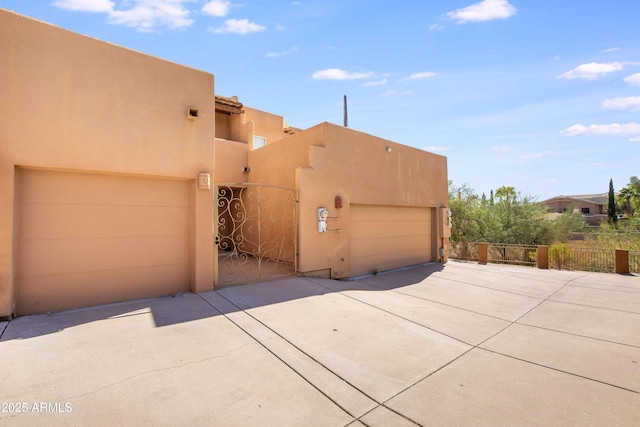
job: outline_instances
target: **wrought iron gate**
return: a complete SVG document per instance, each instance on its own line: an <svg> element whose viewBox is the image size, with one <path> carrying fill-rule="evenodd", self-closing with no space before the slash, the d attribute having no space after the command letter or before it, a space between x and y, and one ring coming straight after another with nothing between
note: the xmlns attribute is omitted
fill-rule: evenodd
<svg viewBox="0 0 640 427"><path fill-rule="evenodd" d="M214 251L214 287L227 285L265 280L293 275L297 272L297 201L295 189L259 184L218 184L216 188L214 235L216 247Z"/></svg>

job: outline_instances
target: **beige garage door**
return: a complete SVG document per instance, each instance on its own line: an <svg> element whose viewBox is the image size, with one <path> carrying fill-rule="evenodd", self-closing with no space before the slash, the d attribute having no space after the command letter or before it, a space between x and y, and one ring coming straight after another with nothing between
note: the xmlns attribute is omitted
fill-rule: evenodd
<svg viewBox="0 0 640 427"><path fill-rule="evenodd" d="M16 297L16 313L20 315L188 291L189 287L189 181L153 179L128 176L20 169L18 179L18 231Z"/></svg>
<svg viewBox="0 0 640 427"><path fill-rule="evenodd" d="M431 208L361 205L351 205L349 230L350 276L354 276L371 273L375 270L380 271L432 261L432 237Z"/></svg>

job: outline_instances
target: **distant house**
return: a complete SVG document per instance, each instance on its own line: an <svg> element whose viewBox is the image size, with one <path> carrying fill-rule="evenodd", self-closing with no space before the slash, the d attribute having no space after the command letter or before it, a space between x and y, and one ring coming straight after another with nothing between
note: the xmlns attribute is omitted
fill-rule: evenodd
<svg viewBox="0 0 640 427"><path fill-rule="evenodd" d="M326 122L303 130L289 126L282 116L247 107L235 97L214 96L214 75L71 32L0 8L0 195L0 318L183 292L204 292L222 286L292 274L340 279L431 261L446 261L450 231L448 217L447 158Z"/></svg>
<svg viewBox="0 0 640 427"><path fill-rule="evenodd" d="M607 202L608 194L603 192L602 194L558 196L548 199L542 202L554 213L561 213L565 212L569 209L579 212L583 215L587 224L591 226L598 226L602 221L606 221L607 215L605 206Z"/></svg>

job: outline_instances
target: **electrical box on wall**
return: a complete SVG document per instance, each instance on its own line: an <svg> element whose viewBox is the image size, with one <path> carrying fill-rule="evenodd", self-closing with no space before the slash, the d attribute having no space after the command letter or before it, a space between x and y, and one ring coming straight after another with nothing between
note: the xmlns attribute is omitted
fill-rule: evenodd
<svg viewBox="0 0 640 427"><path fill-rule="evenodd" d="M327 209L323 208L324 207L319 207L317 210L318 232L323 233L327 232L327 219L329 215Z"/></svg>

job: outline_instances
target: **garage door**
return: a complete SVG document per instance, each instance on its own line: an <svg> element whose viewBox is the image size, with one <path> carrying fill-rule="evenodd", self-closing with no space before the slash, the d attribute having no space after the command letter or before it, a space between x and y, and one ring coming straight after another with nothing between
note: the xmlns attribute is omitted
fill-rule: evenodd
<svg viewBox="0 0 640 427"><path fill-rule="evenodd" d="M380 271L432 261L432 241L431 208L364 205L351 205L349 231L350 276L354 276L371 273L375 270Z"/></svg>
<svg viewBox="0 0 640 427"><path fill-rule="evenodd" d="M18 233L16 295L16 313L21 315L189 291L189 181L150 179L130 176L20 169L18 185Z"/></svg>

